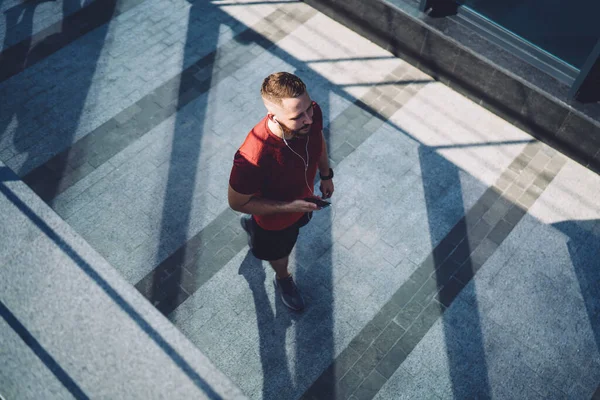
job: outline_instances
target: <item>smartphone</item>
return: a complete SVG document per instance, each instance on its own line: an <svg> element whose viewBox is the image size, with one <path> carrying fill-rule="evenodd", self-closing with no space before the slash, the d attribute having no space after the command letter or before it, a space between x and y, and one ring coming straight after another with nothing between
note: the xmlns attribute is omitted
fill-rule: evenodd
<svg viewBox="0 0 600 400"><path fill-rule="evenodd" d="M330 206L331 204L330 202L324 201L324 200L312 197L308 197L303 199L308 202L310 202L315 204L320 208L324 208Z"/></svg>

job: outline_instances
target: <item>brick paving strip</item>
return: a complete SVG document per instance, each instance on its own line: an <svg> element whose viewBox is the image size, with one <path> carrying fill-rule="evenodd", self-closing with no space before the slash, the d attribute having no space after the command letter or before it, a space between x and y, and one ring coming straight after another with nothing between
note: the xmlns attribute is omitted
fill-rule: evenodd
<svg viewBox="0 0 600 400"><path fill-rule="evenodd" d="M350 399L365 400L373 398L458 295L507 237L568 160L552 149L542 147L538 141L527 145L522 152L501 175L493 186L489 188L475 204L441 241L404 284L393 294L391 298L303 395L303 400L332 399Z"/></svg>
<svg viewBox="0 0 600 400"><path fill-rule="evenodd" d="M0 83L48 57L86 34L108 22L112 19L130 10L146 0L96 0L90 4L60 21L46 28L26 39L6 49L0 53Z"/></svg>
<svg viewBox="0 0 600 400"><path fill-rule="evenodd" d="M251 45L270 48L316 14L314 9L297 10L294 6L277 9L254 26L243 31L219 48L208 54L186 69L179 75L172 78L144 97L107 121L65 150L21 178L39 196L48 204L55 197L91 173L115 155L124 149L182 108L193 101L245 65L256 56L247 48ZM283 17L287 17L289 22L280 28L273 29L274 23ZM212 73L212 64L222 67L218 76Z"/></svg>
<svg viewBox="0 0 600 400"><path fill-rule="evenodd" d="M205 228L178 249L138 282L135 287L165 315L169 315L173 311L213 276L247 245L247 236L239 224L239 214L228 209L219 215ZM402 88L387 86L383 88L373 87L360 99L356 101L333 120L325 130L336 132L329 136L330 159L337 165L357 148L389 118L416 94L421 86L417 83ZM412 80L408 66L401 66L387 76L385 80ZM370 129L352 130L345 127L354 126L363 126L369 123Z"/></svg>

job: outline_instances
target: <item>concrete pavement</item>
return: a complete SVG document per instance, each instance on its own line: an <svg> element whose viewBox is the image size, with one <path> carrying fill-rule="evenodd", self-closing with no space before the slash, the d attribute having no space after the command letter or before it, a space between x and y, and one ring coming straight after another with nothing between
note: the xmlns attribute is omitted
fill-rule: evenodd
<svg viewBox="0 0 600 400"><path fill-rule="evenodd" d="M88 3L75 6L60 2L1 6L31 18L33 61L3 72L6 78L0 84L0 159L37 195L28 202L50 205L40 219L54 221L94 255L90 267L101 265L125 293L160 324L171 321L163 328L190 347L202 369L198 376L216 384L225 399L237 395L229 380L251 399L484 398L591 398L600 383L598 261L600 180L594 174L418 70L300 2L103 1L110 11L91 15ZM319 212L302 233L292 258L292 271L309 304L302 315L288 312L274 293L269 266L251 257L236 214L228 209L225 192L233 155L250 128L265 114L258 92L263 77L278 70L296 72L307 84L310 96L322 106L330 156L336 172L334 206ZM26 235L2 244L2 250L12 255L4 265L2 304L42 344L45 337L65 354L54 358L71 381L60 380L40 366L45 375L32 393L52 398L75 386L90 397L114 378L92 381L111 364L84 356L86 348L102 349L102 332L72 350L73 361L68 361L68 344L77 324L71 307L60 306L61 295L77 299L96 285L75 268L58 271L57 244L37 247ZM114 329L131 324L92 302L80 311L81 329L96 330L82 321L110 321ZM50 275L53 283L35 312L22 305L33 295L21 288L19 271L28 270L29 287L42 285ZM135 334L125 330L109 343L118 365L132 358L125 338ZM5 369L0 386L11 388L5 396L24 394L29 381ZM165 394L182 386L176 378L157 380L151 376L131 381L135 389L148 379ZM28 36L5 19L5 53ZM71 320L68 336L47 323L34 324L40 314L58 321ZM4 214L19 227L30 225L23 213L5 208ZM3 335L26 350L6 317ZM134 371L139 374L164 364L156 355ZM161 398L158 391L130 391L126 398ZM16 370L40 361L15 361ZM46 39L62 27L63 35L54 41ZM36 50L35 44L50 42L50 50Z"/></svg>

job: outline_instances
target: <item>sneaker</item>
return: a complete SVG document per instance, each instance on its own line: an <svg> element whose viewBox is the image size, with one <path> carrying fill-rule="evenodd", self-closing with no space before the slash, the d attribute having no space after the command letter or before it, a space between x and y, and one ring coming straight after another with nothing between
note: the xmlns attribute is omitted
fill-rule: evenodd
<svg viewBox="0 0 600 400"><path fill-rule="evenodd" d="M277 289L279 289L283 303L289 308L295 311L301 311L304 307L304 302L303 298L298 289L291 275L286 278L282 279L277 279L276 274L274 277L274 284Z"/></svg>
<svg viewBox="0 0 600 400"><path fill-rule="evenodd" d="M248 245L251 249L252 247L252 238L254 231L253 229L252 218L247 216L243 216L240 221L241 226L248 235Z"/></svg>

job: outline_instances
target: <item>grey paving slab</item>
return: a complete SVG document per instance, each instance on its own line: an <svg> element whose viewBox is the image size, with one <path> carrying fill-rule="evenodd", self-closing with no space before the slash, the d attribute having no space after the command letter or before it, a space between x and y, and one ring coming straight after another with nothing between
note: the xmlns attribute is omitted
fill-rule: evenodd
<svg viewBox="0 0 600 400"><path fill-rule="evenodd" d="M582 398L590 398L597 386L595 323L589 316L595 313L596 293L584 290L573 270L573 266L585 259L582 264L590 267L590 272L580 274L592 279L594 259L590 257L597 242L593 231L596 225L595 218L591 221L557 222L560 229L548 223L560 212L553 204L560 198L570 197L584 206L572 209L572 213L594 214L599 211L586 200L594 195L598 177L586 173L573 164L568 163L523 219L460 295L458 299L409 356L402 365L414 374L423 375L435 371L429 382L439 383L441 379L450 379L446 395L457 397L473 395L478 389L484 397L539 398L564 398L576 394ZM586 176L587 188L576 195L562 183L571 178L575 171ZM381 396L389 395L392 381L403 382L405 376L400 372L382 389ZM470 370L467 365L483 365L484 371ZM481 382L477 375L486 377L482 386L474 387L472 382ZM564 208L560 213L560 219L568 216ZM589 370L582 369L581 365L592 365Z"/></svg>
<svg viewBox="0 0 600 400"><path fill-rule="evenodd" d="M227 176L230 166L230 152L220 151L226 142L209 127L237 116L234 105L229 101L239 89L235 78L226 77L206 96L200 96L174 116L166 120L139 141L107 161L118 168L106 174L94 174L94 179L85 179L53 201L55 208L70 219L77 218L74 214L87 215L86 208L101 209L92 198L107 191L120 202L131 202L136 209L130 213L135 225L143 228L139 238L128 237L132 247L147 242L143 236L163 236L157 241L170 243L172 239L184 242L203 228L213 218L227 207L225 200ZM162 259L149 263L150 257L137 253L134 258L143 262L127 260L125 256L137 248L117 249L110 253L109 245L88 234L87 239L105 249L103 253L129 276L142 276ZM105 239L110 233L100 225L95 235ZM111 208L107 207L100 212L105 216L97 216L103 220L115 220L108 215ZM139 112L122 116L123 118L145 118ZM180 211L191 208L192 204L202 204L204 209ZM115 184L121 173L126 181ZM158 167L156 171L152 171L148 161ZM149 253L153 253L151 246L145 246ZM204 130L208 131L206 135L197 135ZM135 159L123 162L135 154ZM244 130L251 128L246 121ZM103 165L99 169L112 169ZM156 243L155 239L149 239L149 243ZM235 30L244 24L236 24ZM97 176L105 175L96 182Z"/></svg>
<svg viewBox="0 0 600 400"><path fill-rule="evenodd" d="M0 40L3 44L0 50L4 51L8 48L52 26L53 24L60 23L62 19L80 10L79 4L75 6L66 1L46 2L35 4L24 4L18 1L6 1L0 6L0 10L4 13L5 17L0 25Z"/></svg>
<svg viewBox="0 0 600 400"><path fill-rule="evenodd" d="M121 13L111 22L0 85L0 94L22 86L20 95L2 122L1 153L16 172L26 173L78 140L81 148L67 157L73 178L51 204L131 284L141 281L139 289L171 322L251 399L327 398L335 390L338 398L467 398L473 396L504 398L590 397L599 381L595 316L598 310L597 273L587 265L598 250L597 179L539 145L531 145L529 136L398 59L304 4L218 4L145 0L144 6ZM251 256L238 228L226 224L211 236L215 248L203 253L203 232L227 212L226 188L233 153L253 124L265 114L257 93L261 79L279 69L298 73L308 84L310 94L324 109L325 132L336 171L334 207L319 212L301 234L290 265L309 306L303 314L288 313L273 289L271 269ZM175 108L179 86L200 78L212 78L201 90L194 87L178 97L186 106ZM374 85L391 77L400 80L425 79L424 85ZM40 236L18 231L14 236L16 244L40 243ZM42 246L30 258L46 252L62 263L64 259ZM14 261L24 254L7 248L5 255ZM453 261L436 270L452 253ZM149 295L157 281L160 293ZM81 292L72 281L67 289ZM69 64L75 53L83 57Z"/></svg>
<svg viewBox="0 0 600 400"><path fill-rule="evenodd" d="M338 300L339 304L333 312L334 318L339 318L340 321L352 321L355 330L375 315L378 306L372 305L364 301L357 302L358 299L366 297L371 303L375 299L382 302L387 300L384 296L372 297L372 290L369 286L358 280L354 275L364 277L359 279L372 279L373 276L365 275L364 270L364 264L374 265L378 264L368 261L374 254L369 252L369 248L359 242L355 242L350 246L351 250L347 252L341 250L345 247L337 248L335 244L331 251L331 255L326 254L324 257L332 262L334 267L334 271L328 273L321 268L328 265L320 263L318 270L324 274L320 281L329 281L332 289L329 296ZM335 229L338 224L341 229L346 229L351 228L352 224L361 220L361 211L368 214L368 210L358 210L352 213L338 221L337 216L332 226ZM348 327L348 323L342 323L343 328L334 328L331 332L336 339L340 335L342 336L335 340L344 343ZM204 303L197 303L192 300L204 290L204 286L181 306L182 310L193 308L192 304L196 304L195 308ZM378 288L386 288L383 284L383 280L390 281L396 274L384 275L381 281L373 281ZM353 157L362 158L360 147L356 152L351 154L347 159L349 163L352 162ZM346 191L350 191L350 188L346 189L343 186L338 188L338 194L343 197ZM359 308L365 311L361 313L353 312L354 307L350 304L360 304ZM337 258L336 254L343 260L343 264L338 266L334 260ZM310 280L313 276L307 274L301 282L307 279ZM394 284L389 285L396 288L402 283L398 282ZM194 317L187 318L188 323L193 323ZM232 260L233 263L242 261L238 257ZM297 278L299 272L303 272L304 269L296 270ZM308 290L315 287L307 283ZM412 268L412 263L404 265L409 268ZM393 294L392 289L388 293L388 298ZM204 324L205 329L210 329L210 325ZM343 239L344 236L340 236L340 246ZM180 311L178 309L174 315L179 315ZM303 248L300 242L298 249ZM357 290L363 286L365 290ZM306 259L301 264L307 264ZM352 287L352 293L347 292ZM343 171L344 165L342 162L341 167ZM337 275L338 269L342 273ZM338 346L334 346L336 353ZM382 271L376 270L375 274ZM301 236L301 242L305 240ZM299 256L296 251L295 257ZM224 272L220 270L219 275ZM381 260L385 260L380 255ZM393 271L393 266L389 266ZM362 317L367 314L367 318ZM409 275L401 274L406 277ZM383 261L386 265L387 261Z"/></svg>
<svg viewBox="0 0 600 400"><path fill-rule="evenodd" d="M3 318L0 322L0 342L2 346L2 356L4 365L0 372L0 381L2 385L0 396L7 398L38 399L41 394L58 399L70 399L74 397L51 372Z"/></svg>
<svg viewBox="0 0 600 400"><path fill-rule="evenodd" d="M248 310L251 312L245 315L254 315L258 314L255 318L259 318L258 323L258 331L249 335L256 338L261 337L260 341L268 339L263 336L267 332L260 332L260 329L270 329L268 321L262 321L261 317L267 309L273 307L269 303L276 303L278 318L281 312L284 318L287 315L285 310L281 309L282 305L275 299L275 294L270 284L271 274L267 272L266 276L260 279L260 275L255 278L253 276L265 267L255 262L246 265L246 262L251 262L251 259L244 255L244 251L237 256L210 281L198 290L192 297L176 310L172 317L175 323L184 327L188 324L195 324L195 316L187 317L186 323L178 323L179 319L188 314L187 310L191 311L195 309L201 310L206 307L214 308L219 307L213 303L206 303L201 300L203 298L207 299L212 298L210 294L214 285L222 286L223 284L239 286L243 286L239 283L232 283L233 271L227 272L231 269L235 270L242 264L240 271L248 279L252 278L251 283L251 287L256 287L253 285L259 285L253 290L255 297L259 292L257 291L264 291L262 297L260 309L252 307ZM331 310L327 311L330 306L327 306L332 296L336 296L340 301L343 297L344 288L343 281L340 282L341 287L338 289L334 289L334 294L330 294L324 298L321 298L311 295L311 291L316 287L312 286L319 281L310 280L308 275L304 278L300 278L304 274L303 270L299 270L296 263L295 271L297 278L309 297L310 295L313 302L313 307L324 307L325 314L319 313L320 317L318 320L321 327L319 334L321 346L325 346L327 342L327 335L334 337L338 343L331 350L327 350L326 353L331 351L340 352L342 348L356 333L356 329L344 321L354 320L358 314L354 311L352 306L347 307L342 303L336 307L335 311ZM296 374L299 374L301 370L308 368L313 363L317 361L325 367L329 359L326 354L318 354L318 351L309 353L318 358L313 360L305 355L300 361L297 358L299 354L303 354L300 349L296 349L296 360L290 355L291 360L295 361ZM303 317L295 323L299 325L290 325L290 330L295 326L295 330L288 331L285 337L292 337L296 334L297 340L302 336L297 336L301 332L310 330L311 325L307 325L310 319L306 321L306 325L302 323ZM298 395L304 391L307 385L312 382L304 380L303 386L295 387L294 392ZM243 343L244 339L238 335L229 345L235 347L237 342ZM215 331L209 322L203 325L203 330ZM247 327L244 323L245 330L257 329L257 326L248 325ZM247 295L241 297L240 301L248 303ZM322 267L327 267L326 263L317 268L320 272ZM310 318L311 312L309 308L306 318ZM241 329L238 323L234 322L236 329ZM249 383L240 383L244 387L248 387ZM369 291L362 295L366 296L370 295L370 288ZM198 309L199 304L205 304L202 308ZM321 347L321 353L328 347ZM333 315L337 322L335 322L331 319ZM224 302L223 307L227 307L226 302ZM247 261L242 261L245 256ZM255 303L260 298L255 298ZM216 291L221 292L222 288ZM245 382L245 378L240 382ZM271 399L276 397L267 397ZM259 268L257 272L255 268ZM328 293L326 289L324 293ZM273 340L277 340L276 336ZM350 255L345 256L350 258ZM308 269L307 273L311 272ZM225 310L220 312L226 312ZM263 368L267 366L263 365Z"/></svg>
<svg viewBox="0 0 600 400"><path fill-rule="evenodd" d="M421 384L418 377L413 376L401 367L398 371L395 379L386 384L381 391L377 394L376 399L423 399L440 398L431 392L435 390L430 386Z"/></svg>
<svg viewBox="0 0 600 400"><path fill-rule="evenodd" d="M556 385L568 391L579 377L587 375L590 371L579 371L575 365L586 364L592 358L598 358L597 354L587 351L581 354L581 349L590 349L596 347L595 332L595 321L589 317L596 312L597 298L594 290L588 291L579 285L577 277L557 276L550 278L541 271L530 268L526 275L521 272L518 283L508 292L514 295L496 300L496 305L489 316L519 337L528 337L527 345L536 350L537 357L543 357L544 361L536 361L535 367L543 365L557 365L557 358L563 360L561 367L565 373L555 373L553 377L544 375ZM542 226L532 233L538 237L543 237L548 246L543 253L532 259L530 255L518 254L513 262L524 265L571 266L579 260L578 256L569 257L568 247L564 241L553 237L551 230ZM514 319L514 313L507 317L507 307L514 307L510 299L528 298L526 305L521 307L519 315L536 322L526 325L522 324L520 319ZM504 281L513 270L507 267L497 278L497 285ZM593 269L595 263L588 253L583 264ZM496 298L495 290L486 290L486 294ZM550 343L558 343L558 346L550 346ZM568 358L562 355L569 353Z"/></svg>
<svg viewBox="0 0 600 400"><path fill-rule="evenodd" d="M3 244L0 248L2 252L2 259L8 260L19 255L26 250L31 243L37 239L41 234L39 230L31 229L29 217L21 211L17 206L5 193L0 200L3 212L0 213L2 220L2 230ZM18 190L21 196L23 201L28 203L38 199L32 192L24 190L16 175L8 168L0 162L0 168L3 188L7 190ZM33 211L42 218L44 218L49 226L54 229L63 225L60 219L55 217L53 212L47 207L34 203L37 207Z"/></svg>
<svg viewBox="0 0 600 400"><path fill-rule="evenodd" d="M175 396L207 398L243 398L240 392L182 335L132 288L110 265L13 174L3 170L0 188L4 200L17 208L8 215L16 219L9 224L24 232L30 232L31 243L14 241L12 255L2 258L1 303L3 357L9 368L0 373L2 395L21 398L119 397L140 398ZM20 214L26 219L18 221Z"/></svg>
<svg viewBox="0 0 600 400"><path fill-rule="evenodd" d="M35 81L35 89L44 93L37 97L28 109L20 108L23 100L17 98L10 107L11 112L3 113L8 122L17 114L19 121L33 120L40 127L45 126L43 141L39 136L27 136L35 131L20 123L9 125L3 133L3 149L12 141L19 150L16 156L8 160L10 166L23 175L38 165L43 159L60 151L87 134L131 104L128 95L133 92L147 93L154 89L160 82L176 75L183 69L214 49L215 43L208 40L191 42L189 46L179 45L179 54L171 59L179 62L155 64L162 61L144 53L142 62L138 68L129 51L118 54L117 60L110 56L111 49L144 49L152 43L142 42L147 38L157 38L157 33L167 34L149 19L138 18L138 30L147 27L142 35L129 35L131 21L127 19L121 28L120 17L135 12L141 15L152 15L153 4L147 3L143 9L133 9L116 18L112 24L85 36L75 44L62 50L35 66L27 70L16 79L12 79L2 84L0 90L13 91L22 79ZM188 14L195 20L205 29L211 24L217 25L231 23L239 31L241 24L233 24L233 18L214 7L195 6L190 9L189 3L185 2L186 7L174 7L167 15L172 25L179 26L182 37L186 38L187 26L175 22L185 20ZM48 112L35 116L26 114L39 112L41 107L47 108L52 103L60 106L48 108ZM58 80L69 81L69 89L54 83ZM80 96L73 96L68 92L78 85ZM146 71L160 74L149 79ZM18 155L27 148L29 155ZM38 156L34 158L34 152L43 152ZM48 71L53 71L51 80Z"/></svg>

